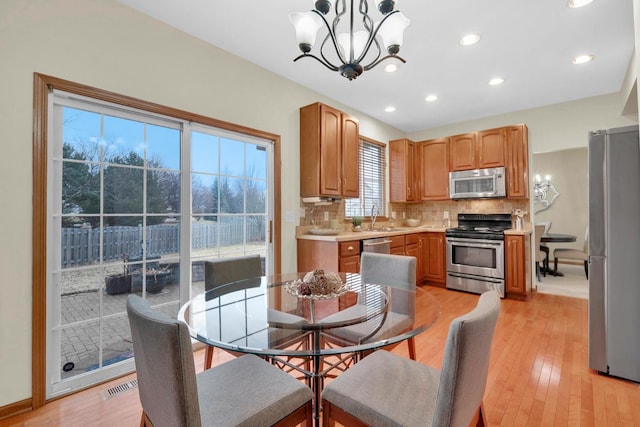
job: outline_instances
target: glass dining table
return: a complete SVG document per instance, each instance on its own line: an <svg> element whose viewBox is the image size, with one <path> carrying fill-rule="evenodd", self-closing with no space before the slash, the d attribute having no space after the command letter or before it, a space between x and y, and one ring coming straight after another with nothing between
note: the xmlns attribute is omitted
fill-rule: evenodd
<svg viewBox="0 0 640 427"><path fill-rule="evenodd" d="M291 273L287 274L259 277L230 283L197 295L180 308L177 318L186 323L193 338L206 344L237 353L255 354L284 369L297 371L302 374L314 393L314 415L317 426L319 422L320 396L325 378L345 369L364 353L409 339L426 330L436 322L440 315L440 306L436 298L420 287L410 290L387 286L383 283L363 283L358 273L339 273L343 283L339 293L327 295L300 295L294 286L307 273ZM412 309L398 314L394 308L408 303Z"/></svg>

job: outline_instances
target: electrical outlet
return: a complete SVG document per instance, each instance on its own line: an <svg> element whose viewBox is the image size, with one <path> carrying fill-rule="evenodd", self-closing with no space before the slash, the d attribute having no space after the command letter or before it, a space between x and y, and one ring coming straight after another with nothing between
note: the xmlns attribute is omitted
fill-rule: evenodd
<svg viewBox="0 0 640 427"><path fill-rule="evenodd" d="M328 221L329 219L329 213L330 212L326 211L324 213L324 221Z"/></svg>
<svg viewBox="0 0 640 427"><path fill-rule="evenodd" d="M305 218L306 214L306 209L304 208L300 208L299 213L299 217L301 218Z"/></svg>

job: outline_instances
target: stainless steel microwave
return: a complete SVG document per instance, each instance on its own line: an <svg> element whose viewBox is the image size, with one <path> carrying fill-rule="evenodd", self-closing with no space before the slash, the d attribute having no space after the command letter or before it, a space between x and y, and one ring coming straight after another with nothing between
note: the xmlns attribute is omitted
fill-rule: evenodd
<svg viewBox="0 0 640 427"><path fill-rule="evenodd" d="M506 197L506 176L504 167L458 171L449 173L450 181L450 199L491 198L497 198Z"/></svg>

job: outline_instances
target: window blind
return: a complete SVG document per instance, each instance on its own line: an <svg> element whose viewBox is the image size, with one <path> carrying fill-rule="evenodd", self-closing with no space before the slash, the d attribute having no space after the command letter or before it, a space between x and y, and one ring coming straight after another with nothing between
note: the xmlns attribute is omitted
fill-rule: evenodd
<svg viewBox="0 0 640 427"><path fill-rule="evenodd" d="M382 216L386 215L385 211L386 207L385 199L386 177L385 173L386 165L386 146L380 143L370 140L360 139L359 148L359 177L360 195L358 199L347 199L345 203L345 217L360 216L366 216L370 215L372 206L376 204L378 211L378 215Z"/></svg>

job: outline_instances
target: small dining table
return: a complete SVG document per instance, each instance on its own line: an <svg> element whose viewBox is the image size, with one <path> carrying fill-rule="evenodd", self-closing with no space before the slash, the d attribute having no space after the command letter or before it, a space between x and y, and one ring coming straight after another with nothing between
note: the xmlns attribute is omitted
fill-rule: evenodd
<svg viewBox="0 0 640 427"><path fill-rule="evenodd" d="M284 369L299 371L314 393L314 423L319 426L320 396L325 378L349 367L348 359L354 364L363 353L407 340L426 330L436 322L440 315L440 306L436 298L420 287L410 290L387 286L383 283L363 283L357 273L338 273L344 285L337 295L300 295L294 285L308 273L291 273L259 277L230 283L197 295L180 308L177 318L186 323L193 338L206 344L234 352L258 355ZM391 317L392 301L397 299L417 302L411 326L399 331L384 327ZM330 344L323 338L355 325L362 335L348 341L331 340Z"/></svg>
<svg viewBox="0 0 640 427"><path fill-rule="evenodd" d="M541 237L541 243L567 243L576 242L577 238L576 235L560 233L544 233ZM563 276L563 273L554 271L554 270L549 268L549 256L550 258L549 248L541 245L540 249L544 251L547 255L544 264L544 268L547 274L558 276Z"/></svg>

